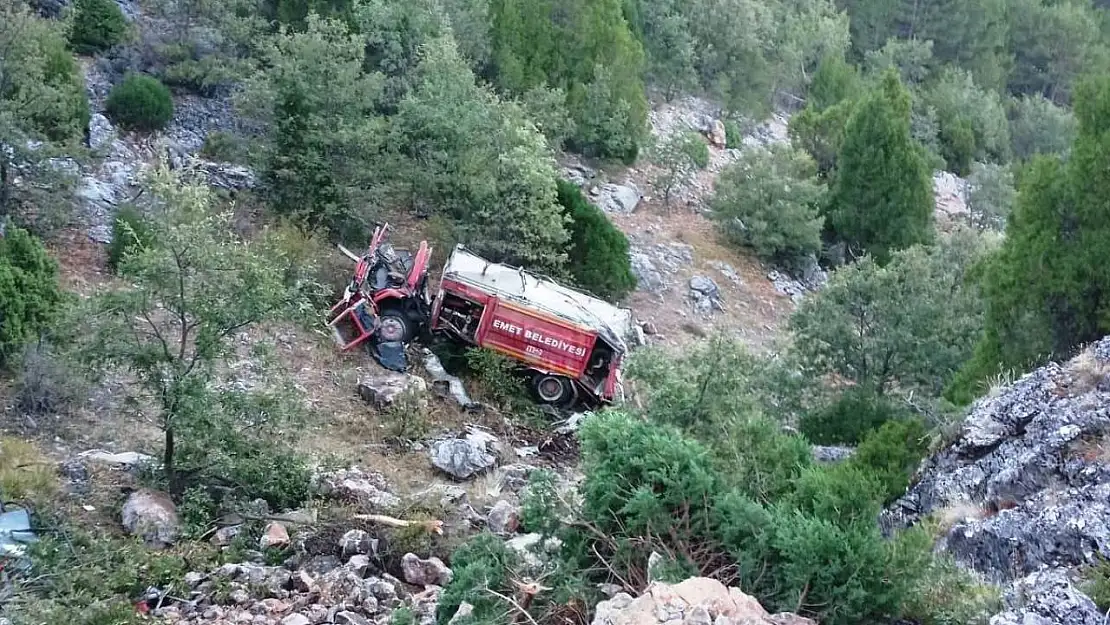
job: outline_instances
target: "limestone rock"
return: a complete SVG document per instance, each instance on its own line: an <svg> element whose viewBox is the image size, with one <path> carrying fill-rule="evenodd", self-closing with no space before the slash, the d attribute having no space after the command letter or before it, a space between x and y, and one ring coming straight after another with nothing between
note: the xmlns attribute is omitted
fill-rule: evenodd
<svg viewBox="0 0 1110 625"><path fill-rule="evenodd" d="M452 580L453 572L437 557L422 559L412 553L406 553L402 558L401 567L407 582L418 586L444 586Z"/></svg>
<svg viewBox="0 0 1110 625"><path fill-rule="evenodd" d="M519 527L520 521L520 511L518 507L504 500L499 500L494 504L489 513L487 519L487 523L489 530L495 534L502 535L507 535L515 533Z"/></svg>
<svg viewBox="0 0 1110 625"><path fill-rule="evenodd" d="M290 537L288 531L283 524L276 522L270 522L266 527L260 539L259 543L260 547L264 549L272 547L284 547L290 545Z"/></svg>
<svg viewBox="0 0 1110 625"><path fill-rule="evenodd" d="M129 534L142 538L147 545L154 547L168 547L175 542L180 532L180 524L174 504L168 495L147 489L142 489L131 493L124 505L122 511L122 525Z"/></svg>
<svg viewBox="0 0 1110 625"><path fill-rule="evenodd" d="M494 467L498 462L498 440L493 434L472 427L464 437L436 441L430 448L430 458L433 466L458 480L469 479Z"/></svg>
<svg viewBox="0 0 1110 625"><path fill-rule="evenodd" d="M640 597L634 598L622 592L597 605L592 625L657 625L661 623L700 625L727 623L751 625L778 625L785 622L794 625L816 625L812 620L790 614L770 616L755 599L736 588L727 588L718 581L708 578L691 578L677 584L653 582Z"/></svg>
<svg viewBox="0 0 1110 625"><path fill-rule="evenodd" d="M1064 571L1059 569L1049 569L1024 577L1002 597L1008 610L991 618L990 625L1029 625L1033 623L1057 625L1104 625L1106 619L1091 599L1076 589Z"/></svg>
<svg viewBox="0 0 1110 625"><path fill-rule="evenodd" d="M401 500L390 492L390 488L383 476L378 473L368 473L357 467L316 475L318 489L325 495L338 499L366 504L375 511L387 511L400 505Z"/></svg>
<svg viewBox="0 0 1110 625"><path fill-rule="evenodd" d="M353 555L366 554L377 556L378 540L370 536L368 532L356 529L346 532L339 541L341 552L344 557L348 557Z"/></svg>
<svg viewBox="0 0 1110 625"><path fill-rule="evenodd" d="M358 386L358 391L361 398L379 409L385 408L391 405L404 393L411 393L417 396L422 395L428 388L423 378L414 375L383 370L360 379Z"/></svg>

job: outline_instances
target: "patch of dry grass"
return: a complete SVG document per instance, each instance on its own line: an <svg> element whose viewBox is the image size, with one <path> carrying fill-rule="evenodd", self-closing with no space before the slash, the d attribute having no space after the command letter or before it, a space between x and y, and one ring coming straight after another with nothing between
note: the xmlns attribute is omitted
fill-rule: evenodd
<svg viewBox="0 0 1110 625"><path fill-rule="evenodd" d="M1073 396L1085 394L1097 390L1110 390L1110 363L1101 361L1096 356L1092 348L1088 348L1082 352L1068 363L1063 370L1069 374L1071 383L1068 388L1068 395Z"/></svg>
<svg viewBox="0 0 1110 625"><path fill-rule="evenodd" d="M6 501L17 501L21 502L41 500L52 496L57 492L59 484L54 464L31 443L17 438L5 436L0 438L0 495Z"/></svg>

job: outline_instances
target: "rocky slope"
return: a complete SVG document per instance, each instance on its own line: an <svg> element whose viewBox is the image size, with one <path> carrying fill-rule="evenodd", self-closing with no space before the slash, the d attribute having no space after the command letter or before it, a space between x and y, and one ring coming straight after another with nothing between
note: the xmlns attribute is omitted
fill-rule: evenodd
<svg viewBox="0 0 1110 625"><path fill-rule="evenodd" d="M1068 363L1047 365L978 401L972 408L956 441L922 465L915 485L884 514L884 524L892 529L928 520L939 524L943 533L939 547L990 581L1007 586L1006 613L996 616L991 625L1017 623L1102 624L1105 617L1076 586L1077 573L1110 553L1110 337L1092 345Z"/></svg>

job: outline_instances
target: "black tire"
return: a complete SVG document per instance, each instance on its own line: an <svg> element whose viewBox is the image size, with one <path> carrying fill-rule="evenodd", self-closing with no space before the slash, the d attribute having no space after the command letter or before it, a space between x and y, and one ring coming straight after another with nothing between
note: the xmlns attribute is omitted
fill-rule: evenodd
<svg viewBox="0 0 1110 625"><path fill-rule="evenodd" d="M532 391L540 403L561 407L571 404L576 398L577 394L572 381L564 376L552 374L536 373L532 379Z"/></svg>
<svg viewBox="0 0 1110 625"><path fill-rule="evenodd" d="M387 308L381 312L379 319L379 326L377 332L377 338L379 342L397 342L406 343L412 340L415 332L415 325L400 308Z"/></svg>

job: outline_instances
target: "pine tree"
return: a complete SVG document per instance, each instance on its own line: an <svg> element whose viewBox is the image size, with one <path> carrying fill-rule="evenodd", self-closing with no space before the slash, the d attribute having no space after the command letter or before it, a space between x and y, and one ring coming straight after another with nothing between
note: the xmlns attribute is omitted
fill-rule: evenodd
<svg viewBox="0 0 1110 625"><path fill-rule="evenodd" d="M930 174L920 147L910 135L910 98L895 72L889 69L883 76L880 86L862 102L849 120L838 160L838 173L830 204L830 224L837 235L854 249L871 254L883 264L895 250L931 241L933 234L933 203Z"/></svg>
<svg viewBox="0 0 1110 625"><path fill-rule="evenodd" d="M1036 157L1021 178L1019 200L1009 222L1004 246L984 274L984 290L988 304L987 329L977 348L976 356L967 364L948 394L954 400L969 401L978 389L977 384L1002 368L1027 368L1054 357L1064 357L1080 345L1110 333L1110 275L1105 270L1105 259L1110 257L1110 173L1105 166L1105 155L1110 148L1110 77L1099 77L1077 87L1075 108L1079 131L1066 164L1059 157Z"/></svg>

